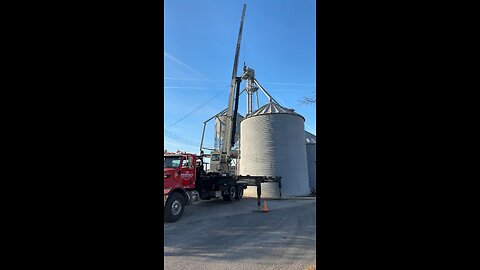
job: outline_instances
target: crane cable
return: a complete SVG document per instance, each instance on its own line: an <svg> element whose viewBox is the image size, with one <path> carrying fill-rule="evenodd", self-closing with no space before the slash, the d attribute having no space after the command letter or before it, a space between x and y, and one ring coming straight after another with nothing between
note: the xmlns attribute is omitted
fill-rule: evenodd
<svg viewBox="0 0 480 270"><path fill-rule="evenodd" d="M246 39L244 35L243 40L243 51L244 49L243 58L244 65L245 67L246 52Z"/></svg>
<svg viewBox="0 0 480 270"><path fill-rule="evenodd" d="M246 35L245 37L244 33L242 33L243 43L242 42L243 46L243 52L244 50L243 57L243 61L245 67L246 57ZM244 5L247 5L247 1L245 0L244 3ZM242 31L243 32L244 32L243 28Z"/></svg>

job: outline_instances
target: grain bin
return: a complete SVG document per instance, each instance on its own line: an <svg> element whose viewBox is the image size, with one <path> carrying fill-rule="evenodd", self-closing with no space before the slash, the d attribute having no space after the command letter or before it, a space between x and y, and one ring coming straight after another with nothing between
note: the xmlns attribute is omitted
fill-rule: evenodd
<svg viewBox="0 0 480 270"><path fill-rule="evenodd" d="M308 167L309 185L312 192L316 193L317 178L316 180L316 136L306 131L305 130L306 147L307 159Z"/></svg>
<svg viewBox="0 0 480 270"><path fill-rule="evenodd" d="M214 148L217 149L222 149L225 142L225 140L226 134L225 136L226 128L227 112L225 111L222 113L220 113L216 116L215 121L215 131ZM244 118L241 114L237 113L236 125L235 142L238 142L239 137L240 133L240 123Z"/></svg>
<svg viewBox="0 0 480 270"><path fill-rule="evenodd" d="M240 175L273 176L282 176L282 196L305 196L310 194L308 172L304 127L304 118L300 115L275 103L270 102L263 106L243 120L241 123L240 150ZM278 183L264 183L262 186L262 197L269 198L279 197ZM243 193L247 196L256 196L256 187L250 187Z"/></svg>

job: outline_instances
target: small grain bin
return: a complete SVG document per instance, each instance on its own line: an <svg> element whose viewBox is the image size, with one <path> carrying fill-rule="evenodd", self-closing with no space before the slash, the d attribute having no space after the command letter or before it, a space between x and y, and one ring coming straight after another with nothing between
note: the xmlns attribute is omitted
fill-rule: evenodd
<svg viewBox="0 0 480 270"><path fill-rule="evenodd" d="M275 103L271 102L263 106L253 113L245 118L241 123L240 150L240 175L271 176L282 176L282 196L305 196L310 194L307 159L304 128L304 118L300 115ZM278 187L278 183L264 183L262 186L262 197L269 198L274 198L279 196ZM243 193L247 196L252 196L256 197L256 187L250 187Z"/></svg>
<svg viewBox="0 0 480 270"><path fill-rule="evenodd" d="M305 130L306 148L307 157L308 169L309 182L310 190L314 193L316 193L317 180L316 175L316 136L306 131Z"/></svg>
<svg viewBox="0 0 480 270"><path fill-rule="evenodd" d="M225 111L222 113L220 113L216 116L215 121L215 129L214 148L217 149L222 149L225 142L226 135L225 132L226 132L227 112ZM235 142L238 142L240 133L240 123L244 118L241 114L237 113L236 125Z"/></svg>

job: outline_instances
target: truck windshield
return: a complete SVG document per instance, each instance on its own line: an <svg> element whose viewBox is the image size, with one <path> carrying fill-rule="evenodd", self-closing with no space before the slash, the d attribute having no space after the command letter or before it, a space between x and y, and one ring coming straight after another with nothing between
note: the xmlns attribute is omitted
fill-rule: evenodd
<svg viewBox="0 0 480 270"><path fill-rule="evenodd" d="M164 168L178 168L179 166L181 161L181 157L164 157Z"/></svg>

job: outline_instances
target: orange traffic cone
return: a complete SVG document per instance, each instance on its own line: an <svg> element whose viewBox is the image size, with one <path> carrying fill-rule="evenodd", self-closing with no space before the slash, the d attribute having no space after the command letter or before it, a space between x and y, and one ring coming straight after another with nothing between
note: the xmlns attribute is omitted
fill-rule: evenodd
<svg viewBox="0 0 480 270"><path fill-rule="evenodd" d="M264 200L264 204L262 210L262 212L269 212L269 209L267 207L266 200Z"/></svg>

